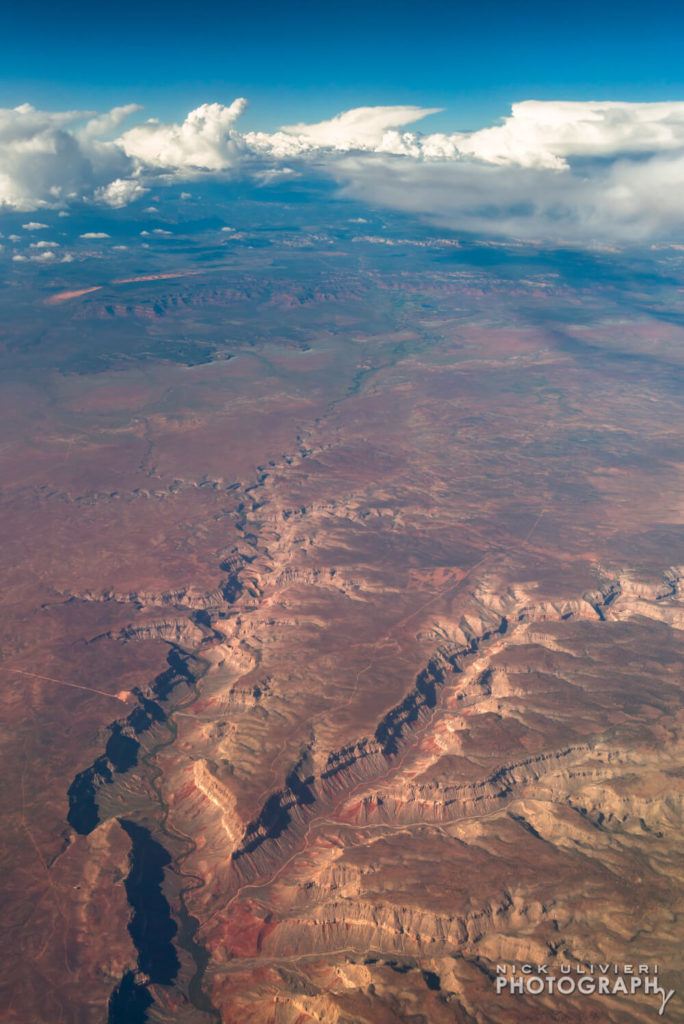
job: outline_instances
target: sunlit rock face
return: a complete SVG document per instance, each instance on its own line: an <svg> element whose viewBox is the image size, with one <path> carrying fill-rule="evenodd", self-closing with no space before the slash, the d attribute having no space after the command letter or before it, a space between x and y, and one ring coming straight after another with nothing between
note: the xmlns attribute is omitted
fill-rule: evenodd
<svg viewBox="0 0 684 1024"><path fill-rule="evenodd" d="M10 863L3 918L9 941L3 980L13 1023L158 1021L284 1024L482 1021L509 1024L547 1021L637 1023L658 1013L653 995L497 996L496 965L658 964L665 987L684 993L681 958L683 584L681 255L677 249L591 252L455 236L320 193L304 202L295 186L211 200L212 217L168 199L155 223L112 211L76 225L83 236L95 229L130 248L39 270L14 268L0 361L3 481L3 742ZM154 248L141 249L140 231L156 229L164 233ZM680 995L666 1007L671 1020L682 1014Z"/></svg>

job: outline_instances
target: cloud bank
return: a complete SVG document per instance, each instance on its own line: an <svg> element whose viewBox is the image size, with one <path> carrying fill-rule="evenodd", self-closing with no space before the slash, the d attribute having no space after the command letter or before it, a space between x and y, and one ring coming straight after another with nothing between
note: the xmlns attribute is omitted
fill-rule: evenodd
<svg viewBox="0 0 684 1024"><path fill-rule="evenodd" d="M526 101L516 104L502 123L472 132L422 133L414 125L438 110L413 106L360 107L315 124L293 123L273 132L240 132L239 121L247 102L238 98L228 106L210 102L195 109L180 123L164 123L153 119L123 130L124 122L141 110L137 105L120 106L102 114L86 111L42 112L29 105L0 111L0 206L28 212L83 203L121 208L142 197L157 183L189 181L203 176L245 175L262 185L294 173L326 174L338 181L344 194L415 213L456 229L522 237L637 241L680 234L684 228L684 102L639 103Z"/></svg>
<svg viewBox="0 0 684 1024"><path fill-rule="evenodd" d="M227 107L217 103L205 104L190 112L183 123L170 125L151 120L124 133L118 141L127 156L138 161L144 166L179 172L196 170L209 171L225 171L241 160L246 154L244 138L233 128L246 107L246 100L239 98Z"/></svg>
<svg viewBox="0 0 684 1024"><path fill-rule="evenodd" d="M25 104L13 109L0 109L0 204L23 211L62 205L93 193L96 188L133 175L137 169L120 144L105 137L114 132L125 118L140 108L134 105L115 108L104 115L81 111L43 112Z"/></svg>

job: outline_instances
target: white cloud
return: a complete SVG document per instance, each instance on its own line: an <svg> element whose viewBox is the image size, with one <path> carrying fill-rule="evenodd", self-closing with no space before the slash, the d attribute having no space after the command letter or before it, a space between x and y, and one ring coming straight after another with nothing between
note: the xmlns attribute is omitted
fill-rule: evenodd
<svg viewBox="0 0 684 1024"><path fill-rule="evenodd" d="M326 162L326 167L341 183L345 192L355 198L413 212L450 227L483 233L580 241L603 239L638 241L684 231L684 103L578 103L529 101L515 105L501 125L469 133L423 135L387 130L369 153L361 153L358 136L355 154L346 153ZM328 128L320 135L315 125L314 137L329 143L332 137ZM303 126L294 126L301 136Z"/></svg>
<svg viewBox="0 0 684 1024"><path fill-rule="evenodd" d="M59 247L60 243L52 241L42 240L34 243L31 243L30 248L46 249Z"/></svg>
<svg viewBox="0 0 684 1024"><path fill-rule="evenodd" d="M0 109L0 204L20 210L34 210L43 207L60 207L71 201L92 195L94 188L119 176L124 176L132 170L132 163L118 144L101 140L101 120L84 111L42 112L27 103L14 109Z"/></svg>
<svg viewBox="0 0 684 1024"><path fill-rule="evenodd" d="M499 126L452 138L458 153L498 164L514 164L531 167L563 168L568 166L568 158L613 156L619 153L641 154L674 150L684 146L684 103L552 102L527 101L513 105L511 116Z"/></svg>
<svg viewBox="0 0 684 1024"><path fill-rule="evenodd" d="M278 157L285 158L316 150L348 151L352 150L383 151L390 145L397 135L396 129L416 122L431 114L439 112L440 108L423 108L415 106L378 106L352 109L327 120L313 124L302 123L283 127L280 131L273 134L255 132L245 135L246 141L258 150L269 152Z"/></svg>
<svg viewBox="0 0 684 1024"><path fill-rule="evenodd" d="M49 225L39 222L31 221L22 225L23 230L32 231L47 229Z"/></svg>
<svg viewBox="0 0 684 1024"><path fill-rule="evenodd" d="M259 171L255 171L254 176L255 180L262 185L266 185L275 184L284 179L292 179L301 177L301 172L287 166L281 167L269 168Z"/></svg>
<svg viewBox="0 0 684 1024"><path fill-rule="evenodd" d="M31 262L51 262L56 259L56 255L54 251L50 250L51 251L42 251L29 256L22 254L15 254L12 256L12 260L18 263ZM62 260L62 262L67 261L66 256Z"/></svg>
<svg viewBox="0 0 684 1024"><path fill-rule="evenodd" d="M95 199L100 202L113 208L120 208L143 196L148 190L140 182L133 179L124 179L118 178L95 190Z"/></svg>
<svg viewBox="0 0 684 1024"><path fill-rule="evenodd" d="M80 131L80 137L84 140L107 137L120 127L125 120L133 114L143 109L139 104L128 104L113 108L109 111L91 118Z"/></svg>
<svg viewBox="0 0 684 1024"><path fill-rule="evenodd" d="M141 109L135 105L116 107L102 115L80 110L46 114L28 105L0 112L0 204L25 211L53 207L63 215L68 204L86 202L122 208L164 183L190 181L200 175L245 174L260 185L309 171L334 176L348 195L409 211L456 228L524 237L641 239L671 236L684 231L684 103L556 102L527 101L516 104L500 124L471 132L420 133L412 126L437 110L415 106L360 107L313 124L293 123L275 132L240 132L237 122L247 103L241 98L228 105L207 103L190 112L182 122L165 124L154 119L120 132L123 121ZM46 229L39 221L28 221L25 230Z"/></svg>
<svg viewBox="0 0 684 1024"><path fill-rule="evenodd" d="M567 241L607 240L640 241L676 234L678 238L684 228L684 197L680 184L684 178L684 153L639 161L622 159L591 169L552 171L538 168L489 166L470 161L433 163L394 160L377 156L364 160L346 158L335 170L345 195L421 215L436 224L477 233Z"/></svg>
<svg viewBox="0 0 684 1024"><path fill-rule="evenodd" d="M249 133L244 137L256 146L283 158L312 150L361 151L399 155L434 161L472 159L492 164L559 169L567 168L570 157L597 157L670 151L684 147L684 103L559 102L530 100L513 105L511 113L500 125L470 132L420 134L416 132L397 130L438 112L440 108L400 107L376 107L356 108L321 123L290 125L273 134Z"/></svg>
<svg viewBox="0 0 684 1024"><path fill-rule="evenodd" d="M124 133L119 140L121 147L128 156L159 169L194 171L223 171L232 166L245 148L244 137L233 128L246 106L246 100L239 98L227 107L217 103L204 104L189 113L182 124L162 124L155 120L151 120Z"/></svg>
<svg viewBox="0 0 684 1024"><path fill-rule="evenodd" d="M111 237L108 233L99 231L91 231L89 232L82 233L79 237L83 239L87 239L91 240L98 239L106 239Z"/></svg>

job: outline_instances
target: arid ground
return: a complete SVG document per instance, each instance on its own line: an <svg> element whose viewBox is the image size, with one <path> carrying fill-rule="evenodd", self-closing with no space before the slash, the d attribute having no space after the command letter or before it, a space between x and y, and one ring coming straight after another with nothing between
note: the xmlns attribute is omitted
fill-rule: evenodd
<svg viewBox="0 0 684 1024"><path fill-rule="evenodd" d="M1 352L2 633L3 995L7 1024L252 1024L635 1024L658 1019L655 995L497 995L496 964L657 964L665 988L676 990L663 1019L683 1022L684 544L684 254L674 249L592 253L453 238L397 221L321 227L296 210L274 235L244 228L220 243L164 244L144 259L128 255L7 277Z"/></svg>

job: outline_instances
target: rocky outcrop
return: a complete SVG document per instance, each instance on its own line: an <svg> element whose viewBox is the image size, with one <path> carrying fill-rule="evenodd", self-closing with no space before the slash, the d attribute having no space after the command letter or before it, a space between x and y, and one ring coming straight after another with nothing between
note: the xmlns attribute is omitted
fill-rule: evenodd
<svg viewBox="0 0 684 1024"><path fill-rule="evenodd" d="M245 829L245 824L237 813L237 802L234 794L227 783L221 781L206 759L199 759L194 762L193 769L194 782L197 788L210 802L218 811L221 817L221 827L225 833L228 848L232 849L236 847Z"/></svg>
<svg viewBox="0 0 684 1024"><path fill-rule="evenodd" d="M502 930L512 926L529 928L553 916L553 907L531 903L511 892L503 892L497 900L490 901L461 915L444 914L408 905L390 905L351 898L329 901L305 917L291 916L265 939L264 950L266 954L315 948L320 954L342 948L377 949L390 953L420 956L431 955L437 948L443 953L455 952L477 944L493 929ZM547 951L541 945L537 951L543 954Z"/></svg>
<svg viewBox="0 0 684 1024"><path fill-rule="evenodd" d="M240 862L240 876L248 879L265 871L294 848L314 817L325 815L331 805L365 780L370 786L374 775L385 779L414 733L421 734L430 718L440 715L445 695L449 694L452 712L462 713L487 701L506 684L489 668L490 653L523 643L532 625L573 619L604 622L644 614L640 598L625 597L620 580L614 580L576 599L533 602L522 588L499 597L483 587L476 591L469 611L457 623L438 627L439 647L401 703L389 710L379 722L373 735L326 755L324 767L307 776L304 786L305 800L289 785L270 794L259 816L248 827L233 857ZM509 765L501 765L491 776L461 785L401 783L397 793L383 781L383 791L373 792L372 787L355 806L354 815L356 821L443 821L474 813L484 813L536 787L542 779L566 779L601 780L613 771L620 752L597 747L586 762L590 747L584 745L548 750ZM646 609L651 618L662 619L664 605L651 600ZM669 608L669 622L676 625L677 615ZM433 742L439 751L440 739L436 733ZM321 764L320 750L314 762Z"/></svg>
<svg viewBox="0 0 684 1024"><path fill-rule="evenodd" d="M188 650L192 650L198 648L204 639L204 634L200 628L187 618L169 618L138 625L132 624L119 631L119 639L126 641L160 640Z"/></svg>
<svg viewBox="0 0 684 1024"><path fill-rule="evenodd" d="M108 728L104 752L74 778L68 790L69 809L68 822L78 834L89 835L100 824L101 818L99 803L100 790L113 785L118 777L124 775L138 764L142 736L164 726L167 716L167 702L175 690L182 686L193 686L201 674L201 663L174 646L167 657L168 668L156 678L146 694L136 688L132 695L137 703L125 718L113 722Z"/></svg>
<svg viewBox="0 0 684 1024"><path fill-rule="evenodd" d="M297 753L282 758L275 743L264 770L258 731L240 737L240 721L276 722L288 750L287 717L282 708L280 684L272 686L261 660L271 636L300 625L323 634L327 619L314 602L301 613L289 591L316 591L316 603L366 598L376 584L361 573L307 558L317 544L310 509L276 493L272 480L313 455L301 439L297 452L276 465L258 467L256 483L241 488L234 518L240 538L221 563L222 580L215 592L203 595L185 589L158 595L135 593L119 596L144 608L147 599L196 614L134 622L124 635L126 639L163 639L201 653L210 667L208 693L194 722L182 721L187 748L194 751L191 767L179 771L180 786L174 796L174 820L201 838L190 862L198 896L191 912L225 918L206 941L215 957L255 938L256 953L274 957L373 947L389 953L420 957L488 944L490 953L543 956L547 948L534 929L547 938L558 925L558 907L509 886L456 909L422 905L402 896L375 896L363 873L337 855L370 838L426 826L435 829L483 821L496 812L540 845L556 821L551 813L524 802L542 796L598 835L613 826L654 830L666 807L673 820L679 806L661 795L650 801L614 792L602 799L622 765L619 744L546 741L544 748L490 765L490 749L480 753L484 767L477 774L470 759L466 779L447 761L462 756L469 715L501 717L497 703L516 694L517 681L494 661L501 652L526 648L549 622L549 651L556 642L551 624L588 621L603 630L605 623L643 615L677 625L679 578L674 571L658 584L641 584L620 575L598 577L596 586L569 597L541 593L529 582L499 588L496 576L483 573L457 603L440 602L438 615L426 614L412 623L428 656L399 701L394 694L371 725L340 746L325 743L322 720L336 715L335 705L311 716ZM85 792L96 820L72 818L73 825L91 831L99 819L98 793L115 783L137 759L138 733L129 720L111 726L112 747L79 778L74 797ZM243 802L236 776L242 764L263 769L262 781ZM362 523L367 510L350 502L334 509L323 501L319 514ZM572 823L556 826L563 843L577 845ZM375 510L392 528L394 512ZM289 869L292 863L313 877L305 879ZM201 891L213 873L215 892ZM346 690L355 698L360 675ZM437 833L446 841L457 842L449 830ZM397 640L388 634L380 639L388 646ZM287 885L279 885L287 866Z"/></svg>
<svg viewBox="0 0 684 1024"><path fill-rule="evenodd" d="M169 591L120 591L109 589L98 592L88 590L70 595L70 599L88 602L112 602L135 605L139 610L160 607L170 607L197 610L217 611L223 607L224 599L221 588L208 592L201 592L190 587Z"/></svg>

